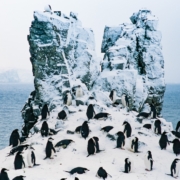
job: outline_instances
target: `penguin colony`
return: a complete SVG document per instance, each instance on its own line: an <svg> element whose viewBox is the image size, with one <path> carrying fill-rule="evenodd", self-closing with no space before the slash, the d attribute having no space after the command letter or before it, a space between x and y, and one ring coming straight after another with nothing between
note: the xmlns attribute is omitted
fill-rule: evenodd
<svg viewBox="0 0 180 180"><path fill-rule="evenodd" d="M91 121L109 120L110 121L112 120L108 118L110 114L105 112L96 113L95 106L94 104L89 104L87 107L86 114L87 120L84 120L81 125L75 128L74 132L80 135L84 140L87 145L87 157L92 156L98 156L98 153L106 153L106 149L100 150L100 138L95 136L90 136L91 131L89 126L91 125ZM11 149L7 156L14 156L14 168L15 170L27 168L32 168L36 166L40 166L41 165L36 163L35 149L29 144L21 140L22 138L19 134L18 129L15 129L10 136L9 143ZM41 129L36 131L40 132L42 139L46 138L47 140L44 156L44 160L48 159L52 160L57 157L57 152L62 152L61 148L66 149L70 146L73 146L72 143L77 143L71 139L63 139L59 141L54 145L54 139L51 137L57 135L60 130L55 130L49 127L47 115L51 116L46 103L42 109L41 117L39 121L41 124ZM122 124L123 130L115 133L115 138L114 149L118 149L128 151L128 149L124 146L129 143L129 152L138 153L144 153L144 169L147 171L153 171L153 166L154 162L152 154L153 152L150 151L144 152L139 151L140 145L139 138L133 135L133 131L130 123L126 119ZM151 131L151 130L160 137L159 141L159 145L161 150L166 150L167 146L171 143L173 144L173 151L176 156L180 153L180 143L179 138L180 121L177 125L176 130L171 132L176 137L173 141L169 141L167 136L168 132L164 131L162 134L162 122L156 115L156 119L153 115L150 117L154 118L154 123L150 124L144 124L142 127ZM172 163L170 167L170 174L166 174L176 178L178 176L180 168L180 159L176 158ZM63 121L68 120L68 114L69 116L68 107L72 104L67 102L68 100L64 102L65 106L64 106L63 110L59 112L57 117L58 121ZM121 172L127 173L131 173L133 170L133 162L131 158L125 156L124 161L124 170ZM91 170L84 167L76 167L68 171L66 170L63 171L72 175L75 174L82 174L86 173ZM103 179L107 179L108 177L112 177L103 167L99 167L95 176ZM114 136L109 133L115 128L111 125L103 127L99 129L103 134ZM144 113L140 113L136 116L137 123L139 117L147 121L145 118L148 118L150 114L156 114L155 112ZM3 168L1 171L0 180L8 179L7 169ZM112 91L109 96L112 101L112 107L114 103L117 96L114 89L112 94ZM83 93L81 89L78 94L74 88L71 94L77 95L77 93L79 98ZM20 175L13 179L24 179L26 176ZM129 100L128 103L122 103L122 106L126 111L130 111L124 108L129 104ZM64 110L66 118L59 115ZM123 101L126 101L125 95L123 93ZM114 107L118 109L118 105ZM25 137L23 138L27 139L30 137ZM67 94L70 94L69 90ZM75 179L79 179L76 176ZM81 86L76 86L79 88ZM120 111L123 109L121 107ZM25 157L26 159L26 164L25 161ZM113 93L115 94L113 97ZM152 119L148 119L149 121Z"/></svg>
<svg viewBox="0 0 180 180"><path fill-rule="evenodd" d="M119 153L126 151L128 155L133 157L136 156L136 160L140 159L143 154L144 166L143 170L149 171L153 171L154 161L153 156L153 152L149 150L145 152L144 151L140 151L142 142L141 141L141 135L147 135L152 131L157 136L159 136L159 152L166 150L168 145L172 144L172 150L176 157L180 154L180 142L178 138L180 138L180 120L178 123L175 131L171 131L172 135L177 137L171 141L168 138L169 132L163 131L161 119L157 117L156 107L152 102L149 106L150 108L150 112L139 112L134 120L139 123L140 129L144 128L148 131L138 132L139 136L135 135L134 136L132 124L128 120L120 121L123 128L122 130L114 132L114 134L109 134L116 128L113 124L113 114L106 112L98 112L95 105L97 105L97 101L94 96L89 96L86 109L87 110L82 112L86 115L86 119L77 122L77 127L71 127L75 131L67 131L71 134L78 137L81 141L82 145L86 144L86 147L81 155L85 157L84 162L91 158L102 158L106 155L106 151L110 149L108 146L101 144L101 138L106 137L107 144L111 140L107 137L111 137L114 148L112 146L113 151L119 151ZM12 165L15 170L30 168L36 168L36 166L41 166L41 164L36 164L36 160L38 161L42 160L50 163L53 169L53 161L61 154L67 155L65 151L70 147L73 147L73 153L77 151L74 147L77 141L68 138L56 140L55 138L61 130L55 130L48 125L52 123L50 116L50 112L48 108L48 104L44 104L42 108L41 115L37 124L41 128L34 127L34 131L35 133L25 137L20 137L18 129L15 129L10 136L9 142L10 150L7 154L7 158L13 157ZM82 98L85 94L81 86L74 86L71 91L65 91L63 99L64 107L57 115L56 121L60 121L60 127L65 125L69 118L73 116L70 112L68 107L73 106L73 100ZM110 98L112 107L118 111L123 111L125 115L130 114L134 117L133 111L131 111L130 100L128 96L128 92L122 94L121 98L118 97L115 88L109 93L109 100ZM46 145L41 153L43 154L43 158L35 155L36 150L33 146L37 144L31 143L30 139L39 135L42 137L42 142L46 140ZM68 173L71 175L78 175L85 174L91 171L91 167L82 167L78 166L78 161L73 169L64 169L64 172ZM120 172L127 174L133 172L134 164L136 165L136 161L133 162L131 157L125 157L122 161L124 165ZM175 158L170 166L170 174L165 174L177 178L180 170L180 159ZM113 168L109 169L104 169L104 167L99 167L94 174L94 179L97 177L102 179L113 178L109 173ZM102 120L108 122L107 126L96 128L97 131L102 132L101 137L94 136L94 132L89 129L96 123L100 125ZM8 169L2 167L0 174L0 180L9 180L8 173ZM21 175L22 171L18 171L19 175L13 178L13 180L23 180L27 176ZM53 13L50 5L46 5L44 13ZM71 14L71 18L77 18L75 14ZM100 145L106 148L100 151ZM115 163L116 159L109 163L110 165ZM79 178L74 177L75 180L79 180ZM149 123L144 125L144 121ZM61 180L68 179L66 178L61 178ZM64 157L67 159L71 157ZM118 123L116 126L120 126ZM71 164L70 160L68 164ZM115 179L119 179L116 176ZM54 146L54 141L56 142Z"/></svg>

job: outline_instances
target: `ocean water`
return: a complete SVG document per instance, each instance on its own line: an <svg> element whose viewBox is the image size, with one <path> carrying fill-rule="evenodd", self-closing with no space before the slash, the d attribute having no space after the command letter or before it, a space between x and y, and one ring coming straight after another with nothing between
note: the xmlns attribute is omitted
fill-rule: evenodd
<svg viewBox="0 0 180 180"><path fill-rule="evenodd" d="M29 96L30 92L34 90L33 84L0 84L0 149L1 149L9 145L9 138L12 131L17 128L17 129L21 130L22 124L23 124L23 120L21 116L21 110L26 101Z"/></svg>
<svg viewBox="0 0 180 180"><path fill-rule="evenodd" d="M12 131L17 128L18 128L20 131L23 123L23 120L21 116L21 110L30 93L30 92L34 90L34 88L32 84L0 84L0 149L2 149L7 146L8 146L9 142L9 138ZM164 100L164 104L162 114L164 118L168 121L172 122L174 127L175 127L177 122L180 121L180 84L178 85L169 84L166 86L166 90Z"/></svg>

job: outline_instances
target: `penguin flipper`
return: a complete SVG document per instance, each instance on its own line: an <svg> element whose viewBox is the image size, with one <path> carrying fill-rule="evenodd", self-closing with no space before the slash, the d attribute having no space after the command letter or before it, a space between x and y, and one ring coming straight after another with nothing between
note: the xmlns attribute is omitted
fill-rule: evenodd
<svg viewBox="0 0 180 180"><path fill-rule="evenodd" d="M92 154L89 154L85 157L88 157Z"/></svg>

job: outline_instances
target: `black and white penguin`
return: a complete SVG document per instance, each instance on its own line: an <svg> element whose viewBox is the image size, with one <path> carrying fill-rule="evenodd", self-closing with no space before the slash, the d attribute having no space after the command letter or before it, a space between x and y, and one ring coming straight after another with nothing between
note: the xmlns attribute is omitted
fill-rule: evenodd
<svg viewBox="0 0 180 180"><path fill-rule="evenodd" d="M180 132L180 122L179 120L176 126L176 132Z"/></svg>
<svg viewBox="0 0 180 180"><path fill-rule="evenodd" d="M27 176L19 175L21 176L17 176L11 180L25 180L23 179Z"/></svg>
<svg viewBox="0 0 180 180"><path fill-rule="evenodd" d="M130 122L124 121L123 125L124 127L124 131L123 131L127 138L131 137L132 129L130 124L128 123Z"/></svg>
<svg viewBox="0 0 180 180"><path fill-rule="evenodd" d="M112 90L111 91L109 97L113 103L115 103L117 99L116 92L116 90L114 89Z"/></svg>
<svg viewBox="0 0 180 180"><path fill-rule="evenodd" d="M40 129L42 137L46 136L44 137L47 137L49 134L49 127L47 122L45 120L42 124L41 131Z"/></svg>
<svg viewBox="0 0 180 180"><path fill-rule="evenodd" d="M129 173L131 171L132 167L130 166L132 166L131 162L129 158L127 158L125 159L125 163L124 170L125 168L124 173Z"/></svg>
<svg viewBox="0 0 180 180"><path fill-rule="evenodd" d="M88 150L88 156L87 157L91 155L95 155L97 151L96 145L96 141L92 138L91 137L88 141L87 152Z"/></svg>
<svg viewBox="0 0 180 180"><path fill-rule="evenodd" d="M99 147L99 138L97 137L93 137L93 139L95 142L96 149L96 153L98 153L102 151L103 151L105 150L100 150Z"/></svg>
<svg viewBox="0 0 180 180"><path fill-rule="evenodd" d="M151 151L148 151L146 155L144 156L145 170L150 171L152 171L153 165L153 160L152 156Z"/></svg>
<svg viewBox="0 0 180 180"><path fill-rule="evenodd" d="M129 100L127 95L125 94L124 93L121 97L121 101L123 106L126 107L130 108L129 107Z"/></svg>
<svg viewBox="0 0 180 180"><path fill-rule="evenodd" d="M50 115L50 113L48 109L48 105L46 104L45 104L42 109L41 112L41 118L42 120L47 118L47 114Z"/></svg>
<svg viewBox="0 0 180 180"><path fill-rule="evenodd" d="M18 129L16 129L12 131L9 142L9 145L12 145L12 147L18 146L20 143L20 136L18 132Z"/></svg>
<svg viewBox="0 0 180 180"><path fill-rule="evenodd" d="M155 119L156 117L157 119L157 111L155 106L151 103L150 105L151 111L151 118Z"/></svg>
<svg viewBox="0 0 180 180"><path fill-rule="evenodd" d="M166 174L171 176L173 176L171 177L177 178L179 174L180 169L180 165L179 167L178 164L180 160L180 159L176 159L178 158L174 159L174 161L172 163L170 168L171 174Z"/></svg>
<svg viewBox="0 0 180 180"><path fill-rule="evenodd" d="M66 120L68 117L69 111L68 113L68 108L69 107L65 106L64 105L63 110L58 113L58 117L57 118L61 120Z"/></svg>
<svg viewBox="0 0 180 180"><path fill-rule="evenodd" d="M54 155L55 152L56 154L56 151L54 147L52 142L54 139L50 137L47 142L45 151L46 153L46 158L45 156L44 160L48 158L53 159Z"/></svg>
<svg viewBox="0 0 180 180"><path fill-rule="evenodd" d="M97 114L94 116L94 119L98 119L96 120L102 119L106 120L110 115L109 113L102 112Z"/></svg>
<svg viewBox="0 0 180 180"><path fill-rule="evenodd" d="M83 174L87 172L85 171L90 171L86 168L82 167L78 167L74 168L70 171L64 171L70 173L72 175L76 173L79 174Z"/></svg>
<svg viewBox="0 0 180 180"><path fill-rule="evenodd" d="M180 154L180 143L179 139L175 139L170 143L173 143L173 151L176 155L176 156Z"/></svg>
<svg viewBox="0 0 180 180"><path fill-rule="evenodd" d="M81 130L81 126L77 126L79 127L76 127L75 132L79 134L80 134Z"/></svg>
<svg viewBox="0 0 180 180"><path fill-rule="evenodd" d="M10 180L8 176L8 173L5 171L9 171L7 169L3 168L1 170L0 176L0 180Z"/></svg>
<svg viewBox="0 0 180 180"><path fill-rule="evenodd" d="M161 122L158 118L156 121L155 119L154 126L154 132L157 134L161 135Z"/></svg>
<svg viewBox="0 0 180 180"><path fill-rule="evenodd" d="M64 99L64 104L68 106L72 105L72 96L69 91L67 91L65 96Z"/></svg>
<svg viewBox="0 0 180 180"><path fill-rule="evenodd" d="M172 134L178 138L180 138L180 132L176 131L171 131Z"/></svg>
<svg viewBox="0 0 180 180"><path fill-rule="evenodd" d="M23 152L22 151L18 151L20 152L17 152L16 157L15 155L14 166L15 170L25 168L25 163L23 159L23 154L22 156Z"/></svg>
<svg viewBox="0 0 180 180"><path fill-rule="evenodd" d="M131 144L131 149L134 153L138 153L139 152L138 149L139 148L138 139L137 137L136 137L132 139Z"/></svg>
<svg viewBox="0 0 180 180"><path fill-rule="evenodd" d="M124 149L125 143L125 137L123 132L119 131L117 134L118 136L117 140L117 144L116 148L119 148Z"/></svg>
<svg viewBox="0 0 180 180"><path fill-rule="evenodd" d="M150 124L144 124L143 127L147 129L151 129L152 127L152 125Z"/></svg>
<svg viewBox="0 0 180 180"><path fill-rule="evenodd" d="M21 145L17 146L12 149L11 150L9 154L8 155L8 156L13 155L15 155L13 154L19 151L28 150L26 149L30 146L27 144L24 145Z"/></svg>
<svg viewBox="0 0 180 180"><path fill-rule="evenodd" d="M66 139L62 140L57 143L56 143L55 147L63 147L64 149L68 147L72 142L75 142L73 140L69 139Z"/></svg>
<svg viewBox="0 0 180 180"><path fill-rule="evenodd" d="M92 104L89 104L88 108L87 109L86 114L89 122L90 119L93 119L94 115L95 117L95 112Z"/></svg>
<svg viewBox="0 0 180 180"><path fill-rule="evenodd" d="M106 126L102 128L101 127L101 131L107 132L107 133L115 127L111 126Z"/></svg>
<svg viewBox="0 0 180 180"><path fill-rule="evenodd" d="M86 122L85 120L81 127L81 136L85 139L88 137L89 133L89 128L87 120Z"/></svg>
<svg viewBox="0 0 180 180"><path fill-rule="evenodd" d="M75 94L76 98L79 98L83 96L84 95L82 87L79 85L78 85L75 90Z"/></svg>
<svg viewBox="0 0 180 180"><path fill-rule="evenodd" d="M29 168L30 168L34 166L39 166L39 164L36 164L36 159L34 151L35 149L33 147L29 146L27 150L28 151L27 156L27 164Z"/></svg>
<svg viewBox="0 0 180 180"><path fill-rule="evenodd" d="M161 150L166 149L167 145L168 143L169 145L169 141L168 138L166 134L168 133L164 131L161 136L160 141L159 139L159 143Z"/></svg>
<svg viewBox="0 0 180 180"><path fill-rule="evenodd" d="M97 102L97 101L94 96L90 96L87 101L86 103L87 105L94 104Z"/></svg>
<svg viewBox="0 0 180 180"><path fill-rule="evenodd" d="M102 168L104 167L100 167L97 172L96 177L103 178L105 180L107 178L108 174L105 169Z"/></svg>

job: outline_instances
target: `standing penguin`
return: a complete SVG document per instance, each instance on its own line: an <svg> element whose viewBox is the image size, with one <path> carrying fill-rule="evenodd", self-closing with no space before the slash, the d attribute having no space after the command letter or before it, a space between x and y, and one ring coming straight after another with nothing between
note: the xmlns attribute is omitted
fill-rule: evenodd
<svg viewBox="0 0 180 180"><path fill-rule="evenodd" d="M18 129L16 129L12 131L9 142L9 145L12 145L12 147L18 146L20 143L20 136L18 132Z"/></svg>
<svg viewBox="0 0 180 180"><path fill-rule="evenodd" d="M50 112L49 112L47 104L45 104L42 109L41 112L41 118L42 120L47 118L47 114L50 115Z"/></svg>
<svg viewBox="0 0 180 180"><path fill-rule="evenodd" d="M89 133L89 128L87 120L86 122L85 120L81 127L81 136L85 139L88 137Z"/></svg>
<svg viewBox="0 0 180 180"><path fill-rule="evenodd" d="M119 131L117 134L118 136L117 140L117 144L116 148L118 148L125 149L123 148L125 145L125 137L123 132Z"/></svg>
<svg viewBox="0 0 180 180"><path fill-rule="evenodd" d="M86 116L87 114L88 121L94 117L95 113L92 103L91 105L90 103L87 109Z"/></svg>
<svg viewBox="0 0 180 180"><path fill-rule="evenodd" d="M154 123L154 132L157 134L161 134L161 122L158 118Z"/></svg>
<svg viewBox="0 0 180 180"><path fill-rule="evenodd" d="M7 169L3 168L1 170L0 176L0 180L10 180L6 171L9 171Z"/></svg>
<svg viewBox="0 0 180 180"><path fill-rule="evenodd" d="M37 166L40 164L36 164L36 159L34 151L33 152L34 148L30 146L28 148L27 159L27 163L29 168L34 167L32 166Z"/></svg>
<svg viewBox="0 0 180 180"><path fill-rule="evenodd" d="M56 151L54 147L52 142L54 139L50 137L48 140L48 142L47 142L45 151L46 153L46 158L45 156L44 160L48 158L53 159L54 153L56 153Z"/></svg>
<svg viewBox="0 0 180 180"><path fill-rule="evenodd" d="M96 149L96 153L98 153L102 151L103 151L105 150L100 150L99 147L99 138L97 137L93 137L93 138L95 142Z"/></svg>
<svg viewBox="0 0 180 180"><path fill-rule="evenodd" d="M125 167L124 173L129 173L131 171L132 167L131 168L132 165L130 160L128 159L130 158L126 158L125 160L125 164L124 169Z"/></svg>
<svg viewBox="0 0 180 180"><path fill-rule="evenodd" d="M114 89L112 90L111 91L109 97L113 103L115 103L117 99L116 92L116 90Z"/></svg>
<svg viewBox="0 0 180 180"><path fill-rule="evenodd" d="M47 122L45 120L42 124L41 130L41 134L43 138L45 136L46 138L49 134L49 127Z"/></svg>
<svg viewBox="0 0 180 180"><path fill-rule="evenodd" d="M68 106L70 106L72 103L72 96L69 91L67 91L65 96L64 99L64 104Z"/></svg>
<svg viewBox="0 0 180 180"><path fill-rule="evenodd" d="M175 139L170 143L173 143L173 151L176 155L176 156L180 154L180 143L179 139L175 138L177 139Z"/></svg>
<svg viewBox="0 0 180 180"><path fill-rule="evenodd" d="M81 86L79 84L76 88L75 93L76 98L79 98L83 96L83 91Z"/></svg>
<svg viewBox="0 0 180 180"><path fill-rule="evenodd" d="M97 151L96 144L95 140L92 138L91 137L88 141L87 152L88 150L88 156L87 157L91 155L96 154Z"/></svg>
<svg viewBox="0 0 180 180"><path fill-rule="evenodd" d="M130 124L126 121L125 120L123 124L124 126L124 131L123 131L127 138L131 137L131 135L132 129Z"/></svg>
<svg viewBox="0 0 180 180"><path fill-rule="evenodd" d="M138 144L138 138L136 136L133 140L132 138L131 145L131 149L134 153L138 153L139 152L138 149L139 145Z"/></svg>
<svg viewBox="0 0 180 180"><path fill-rule="evenodd" d="M108 174L105 169L104 169L101 167L100 167L97 172L97 175L96 176L100 178L103 178L105 180L107 178Z"/></svg>
<svg viewBox="0 0 180 180"><path fill-rule="evenodd" d="M15 157L14 164L14 166L15 170L20 169L24 168L23 167L23 165L25 169L25 163L23 159L22 153L24 152L20 151L18 152L17 153Z"/></svg>
<svg viewBox="0 0 180 180"><path fill-rule="evenodd" d="M179 173L180 167L180 166L177 166L177 162L178 163L180 159L176 159L178 158L174 159L174 161L172 163L170 168L171 174L166 174L171 176L173 176L171 177L177 178Z"/></svg>
<svg viewBox="0 0 180 180"><path fill-rule="evenodd" d="M125 94L124 93L121 97L121 101L123 106L125 107L129 107L129 100L127 95Z"/></svg>
<svg viewBox="0 0 180 180"><path fill-rule="evenodd" d="M151 112L151 118L155 119L156 117L157 119L157 114L156 107L152 104L150 104Z"/></svg>
<svg viewBox="0 0 180 180"><path fill-rule="evenodd" d="M176 132L180 132L180 122L179 120L176 126Z"/></svg>
<svg viewBox="0 0 180 180"><path fill-rule="evenodd" d="M169 141L168 138L166 134L167 132L164 131L162 135L161 136L160 141L159 139L159 143L161 150L164 149L166 149L167 145L168 143L169 145Z"/></svg>
<svg viewBox="0 0 180 180"><path fill-rule="evenodd" d="M144 157L145 169L148 171L152 171L153 165L153 161L151 151L148 151L146 155Z"/></svg>

